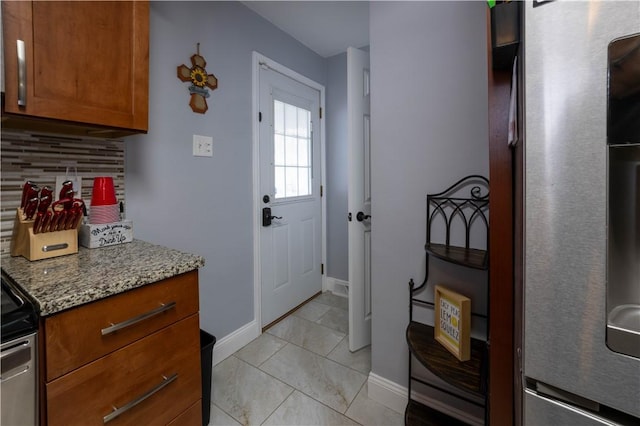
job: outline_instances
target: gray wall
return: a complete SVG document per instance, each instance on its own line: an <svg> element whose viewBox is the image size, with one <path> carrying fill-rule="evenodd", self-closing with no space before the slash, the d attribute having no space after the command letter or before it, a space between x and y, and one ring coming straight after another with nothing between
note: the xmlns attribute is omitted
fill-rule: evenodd
<svg viewBox="0 0 640 426"><path fill-rule="evenodd" d="M200 271L200 326L220 338L253 320L253 233L252 166L252 50L257 51L321 84L326 84L326 61L251 11L239 2L172 2L159 1L151 3L150 21L149 134L126 139L126 214L134 223L134 237L202 255L207 263ZM176 75L176 66L189 63L199 41L201 54L207 61L206 69L218 78L220 88L210 93L206 115L193 113L189 106L188 83L180 82ZM213 136L213 158L192 157L192 134Z"/></svg>
<svg viewBox="0 0 640 426"><path fill-rule="evenodd" d="M255 50L326 86L328 103L330 96L340 96L340 68L346 68L340 57L324 60L237 2L151 2L150 85L150 132L126 140L126 182L127 216L135 221L135 237L203 255L207 264L201 271L201 327L220 338L253 320L253 271L251 127L251 52ZM471 173L488 174L485 14L487 5L483 2L417 3L372 2L370 12L372 87L372 99L373 269L373 372L392 381L406 386L406 345L403 334L407 323L408 278L422 279L424 272L424 194L441 190L457 178ZM219 78L219 88L211 93L208 112L203 115L190 112L187 85L176 78L176 66L188 62L199 41L201 54L208 60L207 70ZM327 195L347 198L339 191L331 195L332 186L339 186L340 178L329 177L346 171L346 160L338 152L346 147L333 145L332 135L343 132L330 111L327 115ZM213 158L192 157L192 134L213 136ZM328 246L339 251L331 242L347 207L334 206L328 197ZM330 257L327 271L331 277L347 279L346 267L332 269Z"/></svg>
<svg viewBox="0 0 640 426"><path fill-rule="evenodd" d="M326 164L327 206L327 277L348 281L348 233L347 224L348 202L348 138L347 115L347 55L344 53L328 58L326 99L327 115Z"/></svg>
<svg viewBox="0 0 640 426"><path fill-rule="evenodd" d="M424 276L425 197L427 193L441 191L460 178L471 173L488 176L488 134L486 48L486 2L372 2L370 8L371 103L372 143L372 372L398 384L407 385L407 357L405 330L408 320L408 279L413 278L420 282Z"/></svg>

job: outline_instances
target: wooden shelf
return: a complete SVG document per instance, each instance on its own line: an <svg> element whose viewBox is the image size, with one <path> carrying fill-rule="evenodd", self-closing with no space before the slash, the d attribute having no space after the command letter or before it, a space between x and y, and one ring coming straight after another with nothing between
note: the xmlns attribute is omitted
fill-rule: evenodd
<svg viewBox="0 0 640 426"><path fill-rule="evenodd" d="M464 426L465 423L420 403L410 399L405 412L405 425L410 426Z"/></svg>
<svg viewBox="0 0 640 426"><path fill-rule="evenodd" d="M475 269L486 270L488 267L488 258L486 250L472 249L468 249L461 247L449 246L442 244L427 243L425 246L426 251L430 254L445 261Z"/></svg>
<svg viewBox="0 0 640 426"><path fill-rule="evenodd" d="M407 326L406 337L410 351L415 356L417 360L437 376L449 384L484 399L486 391L485 381L486 342L471 338L471 357L469 361L462 362L457 359L438 342L434 338L434 327L413 321Z"/></svg>

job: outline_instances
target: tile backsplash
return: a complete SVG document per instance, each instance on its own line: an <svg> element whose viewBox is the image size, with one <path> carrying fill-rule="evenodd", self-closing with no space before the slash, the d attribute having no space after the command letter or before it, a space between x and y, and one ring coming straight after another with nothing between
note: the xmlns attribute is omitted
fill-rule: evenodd
<svg viewBox="0 0 640 426"><path fill-rule="evenodd" d="M76 169L78 177L82 178L82 198L88 203L90 202L94 176L113 176L117 200L124 202L124 142L120 140L55 136L44 134L31 134L27 132L8 132L3 129L1 137L1 148L0 157L1 163L0 176L1 186L0 209L0 256L7 256L10 252L10 245L16 209L19 207L23 182L30 180L40 186L48 185L55 189L56 176L65 176L68 167Z"/></svg>

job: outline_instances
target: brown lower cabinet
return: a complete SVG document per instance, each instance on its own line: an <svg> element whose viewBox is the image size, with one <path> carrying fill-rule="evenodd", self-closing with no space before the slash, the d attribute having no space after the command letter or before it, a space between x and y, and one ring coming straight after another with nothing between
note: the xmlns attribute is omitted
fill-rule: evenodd
<svg viewBox="0 0 640 426"><path fill-rule="evenodd" d="M200 342L197 283L197 270L152 284L76 308L44 319L44 343L45 369L61 373L53 378L46 370L42 375L45 400L43 422L49 426L66 425L140 425L144 424L163 425L201 425L201 399ZM66 339L77 343L72 351L91 354L77 357L83 363L60 370L51 360L61 359L66 351L59 342ZM63 328L64 323L81 322L83 327ZM96 352L96 348L89 345L100 346L100 351ZM115 322L110 316L118 317Z"/></svg>

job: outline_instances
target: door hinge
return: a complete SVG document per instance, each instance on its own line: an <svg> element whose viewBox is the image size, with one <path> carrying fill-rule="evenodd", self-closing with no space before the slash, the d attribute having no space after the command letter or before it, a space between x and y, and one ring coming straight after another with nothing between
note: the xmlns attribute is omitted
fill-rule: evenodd
<svg viewBox="0 0 640 426"><path fill-rule="evenodd" d="M263 113L259 112L258 117L258 121L261 122L262 120L262 114Z"/></svg>
<svg viewBox="0 0 640 426"><path fill-rule="evenodd" d="M324 275L324 265L325 264L321 263L321 275Z"/></svg>
<svg viewBox="0 0 640 426"><path fill-rule="evenodd" d="M321 185L320 188L320 197L323 197L323 185Z"/></svg>
<svg viewBox="0 0 640 426"><path fill-rule="evenodd" d="M322 119L323 115L323 109L321 106L319 109L319 118Z"/></svg>

